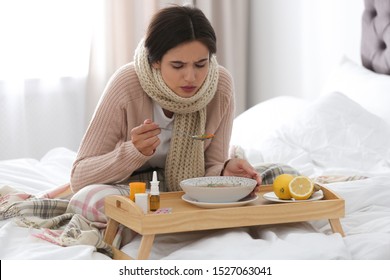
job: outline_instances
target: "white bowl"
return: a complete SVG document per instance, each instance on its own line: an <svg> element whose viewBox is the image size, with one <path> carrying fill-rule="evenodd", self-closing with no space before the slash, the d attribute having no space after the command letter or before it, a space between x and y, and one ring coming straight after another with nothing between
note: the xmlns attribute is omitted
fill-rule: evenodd
<svg viewBox="0 0 390 280"><path fill-rule="evenodd" d="M257 183L256 180L251 179L242 177L224 176L216 176L212 177L202 177L187 179L180 182L180 186L187 195L196 200L200 202L221 203L235 202L245 197L252 192L255 187Z"/></svg>

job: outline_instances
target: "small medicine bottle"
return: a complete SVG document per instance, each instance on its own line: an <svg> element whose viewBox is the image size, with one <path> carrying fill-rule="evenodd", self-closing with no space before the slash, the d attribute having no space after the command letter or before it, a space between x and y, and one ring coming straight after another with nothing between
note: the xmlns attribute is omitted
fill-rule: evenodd
<svg viewBox="0 0 390 280"><path fill-rule="evenodd" d="M149 203L150 211L155 211L160 208L160 199L159 186L159 182L157 179L157 173L155 170L153 173L153 178L151 182L150 181L151 186Z"/></svg>
<svg viewBox="0 0 390 280"><path fill-rule="evenodd" d="M129 182L130 192L130 199L133 201L135 201L135 194L138 193L145 193L146 191L146 183L142 182L131 182L130 184Z"/></svg>

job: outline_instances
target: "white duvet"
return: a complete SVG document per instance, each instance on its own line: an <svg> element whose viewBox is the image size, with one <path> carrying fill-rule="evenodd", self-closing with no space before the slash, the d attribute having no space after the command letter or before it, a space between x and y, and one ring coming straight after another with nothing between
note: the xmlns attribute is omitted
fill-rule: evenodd
<svg viewBox="0 0 390 280"><path fill-rule="evenodd" d="M390 128L388 124L341 94L329 94L312 103L294 100L303 106L296 107L299 112L284 111L288 122L281 118L261 131L253 132L257 124L248 117L238 117L235 123L232 145L239 146L252 163L265 162L280 162L289 164L308 176L329 175L366 175L369 179L334 183L326 185L345 199L346 205L346 216L340 220L346 236L332 233L327 220L297 223L163 235L156 236L150 259L348 259L390 259ZM70 169L75 153L66 149L59 148L51 150L42 160L21 159L0 162L0 184L7 184L30 193L36 194L62 184L68 181ZM91 246L60 247L30 235L37 230L18 227L11 221L0 221L0 259L108 259L108 257L98 252ZM261 121L263 112L278 114L271 108L280 108L288 104L292 105L291 98L278 98L258 107L263 111L253 109L252 114L258 115L257 121ZM135 256L141 239L137 237L123 248L126 253Z"/></svg>

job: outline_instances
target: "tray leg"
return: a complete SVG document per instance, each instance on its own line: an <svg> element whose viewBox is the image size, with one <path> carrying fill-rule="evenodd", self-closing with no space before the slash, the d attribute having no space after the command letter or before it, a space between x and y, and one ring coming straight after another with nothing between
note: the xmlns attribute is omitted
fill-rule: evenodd
<svg viewBox="0 0 390 280"><path fill-rule="evenodd" d="M329 222L331 226L332 231L335 233L340 233L344 238L345 234L343 230L339 219L329 219Z"/></svg>
<svg viewBox="0 0 390 280"><path fill-rule="evenodd" d="M114 239L118 229L119 223L113 219L110 218L108 221L108 222L104 237L104 240L107 244L112 245Z"/></svg>
<svg viewBox="0 0 390 280"><path fill-rule="evenodd" d="M155 236L156 235L143 235L141 241L141 242L138 253L137 259L141 260L145 260L148 259L151 251Z"/></svg>
<svg viewBox="0 0 390 280"><path fill-rule="evenodd" d="M116 260L132 260L134 259L124 253L119 249L112 246L113 241L115 237L118 230L119 224L119 222L115 221L116 220L109 218L108 222L104 237L104 241L108 244L111 245L111 247L113 251L113 259Z"/></svg>

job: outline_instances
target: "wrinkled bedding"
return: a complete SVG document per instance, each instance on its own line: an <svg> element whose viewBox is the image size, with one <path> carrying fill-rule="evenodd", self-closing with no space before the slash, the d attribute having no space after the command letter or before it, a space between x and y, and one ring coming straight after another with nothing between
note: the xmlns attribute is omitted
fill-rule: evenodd
<svg viewBox="0 0 390 280"><path fill-rule="evenodd" d="M40 196L59 186L66 184L69 180L71 166L77 153L64 148L56 148L48 152L41 160L29 159L20 159L0 161L0 186L11 186L19 191L36 196ZM21 260L30 259L51 259L55 260L72 259L110 259L106 255L98 252L94 246L82 245L63 247L36 237L42 233L41 229L21 227L16 224L14 219L0 220L0 259L17 259Z"/></svg>

